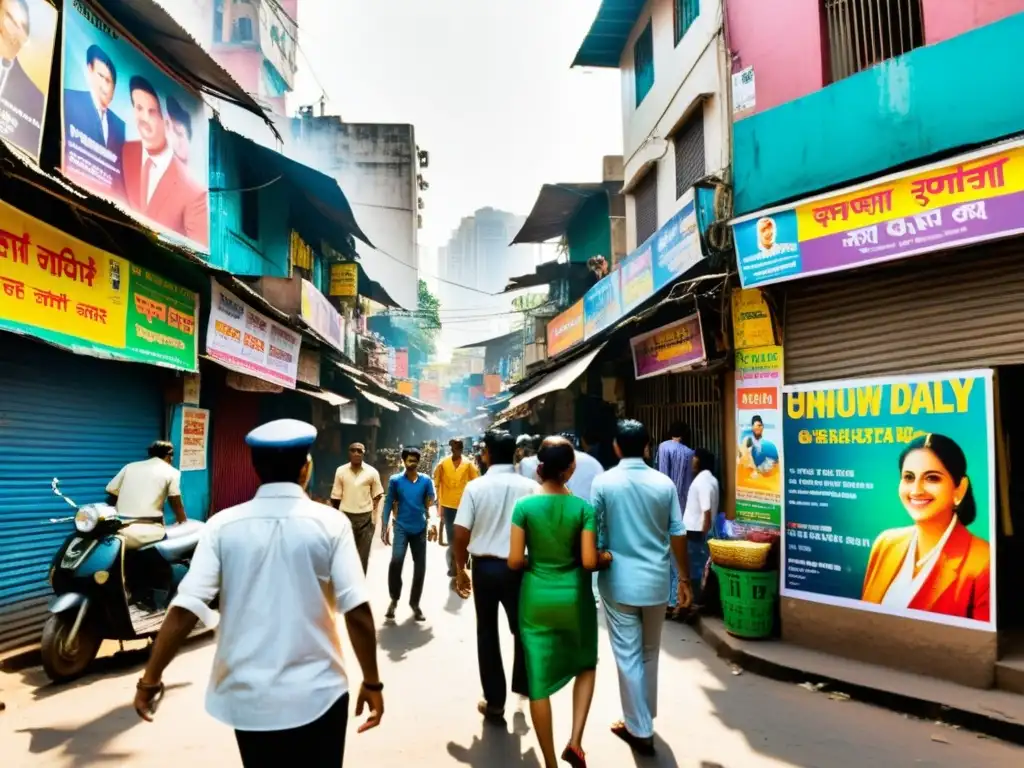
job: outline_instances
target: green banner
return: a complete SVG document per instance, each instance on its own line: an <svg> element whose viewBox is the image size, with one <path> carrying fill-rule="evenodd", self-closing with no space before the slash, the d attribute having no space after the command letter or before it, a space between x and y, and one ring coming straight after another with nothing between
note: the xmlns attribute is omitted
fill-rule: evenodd
<svg viewBox="0 0 1024 768"><path fill-rule="evenodd" d="M198 313L198 295L149 271L132 265L129 286L130 295L126 334L126 358L162 365L191 372L197 370L196 318Z"/></svg>
<svg viewBox="0 0 1024 768"><path fill-rule="evenodd" d="M995 529L995 475L992 371L985 370L881 379L844 381L784 387L784 595L842 606L965 627L995 631L996 597L993 538Z"/></svg>

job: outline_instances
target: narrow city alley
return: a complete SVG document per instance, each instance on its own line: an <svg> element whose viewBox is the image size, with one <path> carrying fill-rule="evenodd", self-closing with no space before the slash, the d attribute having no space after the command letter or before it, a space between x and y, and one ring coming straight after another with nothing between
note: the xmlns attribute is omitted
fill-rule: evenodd
<svg viewBox="0 0 1024 768"><path fill-rule="evenodd" d="M917 721L892 712L744 674L735 675L688 627L666 625L662 658L658 756L653 760L635 759L607 728L619 715L616 673L605 635L601 638L598 686L586 740L589 766L615 768L634 765L739 768L767 766L797 766L815 768L926 766L1020 766L1024 760L1024 749L935 723ZM385 686L386 713L381 728L359 736L350 721L346 765L382 768L465 766L488 768L542 765L528 718L509 705L507 729L484 724L474 709L479 696L473 606L448 591L441 549L431 545L424 607L428 621L417 625L403 605L394 623L385 624L387 551L377 542L370 567L375 612L379 616L381 673ZM131 707L134 685L145 657L141 652L100 660L97 673L67 688L49 687L40 669L0 677L0 696L8 706L0 716L0 763L6 768L83 768L97 766L165 767L236 766L239 762L232 733L205 714L203 699L213 651L212 639L197 639L167 670L168 693L153 725L140 722ZM556 739L565 739L570 723L570 696L567 688L555 698ZM411 576L411 562L406 569L406 590Z"/></svg>

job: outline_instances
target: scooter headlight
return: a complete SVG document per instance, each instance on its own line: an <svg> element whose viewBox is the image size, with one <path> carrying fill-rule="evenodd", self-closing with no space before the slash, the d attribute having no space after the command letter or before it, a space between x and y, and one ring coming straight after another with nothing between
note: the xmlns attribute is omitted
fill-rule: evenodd
<svg viewBox="0 0 1024 768"><path fill-rule="evenodd" d="M75 526L78 531L82 533L90 533L95 529L100 519L99 510L93 506L85 506L77 510L75 517Z"/></svg>

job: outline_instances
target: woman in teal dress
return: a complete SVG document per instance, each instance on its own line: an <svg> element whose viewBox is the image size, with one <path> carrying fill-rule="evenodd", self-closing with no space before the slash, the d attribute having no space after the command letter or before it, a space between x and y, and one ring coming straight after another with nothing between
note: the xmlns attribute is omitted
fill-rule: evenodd
<svg viewBox="0 0 1024 768"><path fill-rule="evenodd" d="M556 768L550 696L574 679L572 735L561 757L575 768L586 768L582 738L593 695L597 660L597 615L590 574L602 560L596 548L595 511L590 504L570 493L565 485L576 467L573 446L563 437L548 437L539 450L538 475L542 483L539 493L519 500L514 509L508 565L514 569L526 567L521 591L519 617L529 685L531 715L547 768Z"/></svg>

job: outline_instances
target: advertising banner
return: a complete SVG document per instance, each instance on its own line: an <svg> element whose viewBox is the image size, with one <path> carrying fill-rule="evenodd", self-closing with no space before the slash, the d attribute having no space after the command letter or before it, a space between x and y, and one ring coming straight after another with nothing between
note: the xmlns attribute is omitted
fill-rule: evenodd
<svg viewBox="0 0 1024 768"><path fill-rule="evenodd" d="M395 349L394 354L395 363L394 366L394 375L396 378L405 379L409 378L409 352L407 348Z"/></svg>
<svg viewBox="0 0 1024 768"><path fill-rule="evenodd" d="M500 394L501 390L502 382L500 375L494 374L487 374L484 378L484 390L485 396L489 398L494 396Z"/></svg>
<svg viewBox="0 0 1024 768"><path fill-rule="evenodd" d="M259 2L258 7L260 48L266 60L270 63L285 87L281 90L281 94L294 88L296 68L297 23L291 19L278 2Z"/></svg>
<svg viewBox="0 0 1024 768"><path fill-rule="evenodd" d="M210 411L205 409L190 407L183 407L182 412L182 431L180 465L180 471L201 471L207 469L207 449L209 433Z"/></svg>
<svg viewBox="0 0 1024 768"><path fill-rule="evenodd" d="M813 200L793 208L751 214L733 225L741 283L748 287L786 281L1003 237L1024 232L1020 211L1024 203L1024 146L1004 147L982 150L949 162L904 173L847 193Z"/></svg>
<svg viewBox="0 0 1024 768"><path fill-rule="evenodd" d="M400 394L410 396L414 396L415 388L414 382L410 381L398 381L397 384L396 391Z"/></svg>
<svg viewBox="0 0 1024 768"><path fill-rule="evenodd" d="M635 376L637 380L667 373L701 364L706 358L703 342L700 318L698 313L644 334L634 337L630 341L633 359Z"/></svg>
<svg viewBox="0 0 1024 768"><path fill-rule="evenodd" d="M620 289L620 271L616 270L599 281L585 294L583 302L584 316L584 332L585 338L590 338L610 326L622 316Z"/></svg>
<svg viewBox="0 0 1024 768"><path fill-rule="evenodd" d="M775 336L770 309L760 289L734 289L731 297L734 343L734 348L740 350L754 347L771 346L775 344Z"/></svg>
<svg viewBox="0 0 1024 768"><path fill-rule="evenodd" d="M356 297L358 290L358 265L354 263L336 263L330 265L330 281L329 292L331 296L346 298Z"/></svg>
<svg viewBox="0 0 1024 768"><path fill-rule="evenodd" d="M622 261L619 268L621 279L622 312L626 313L653 295L654 291L654 281L652 260L653 246L649 243L631 254Z"/></svg>
<svg viewBox="0 0 1024 768"><path fill-rule="evenodd" d="M84 354L160 365L186 371L197 371L196 318L198 314L198 295L118 257L84 243L0 201L0 328L30 335Z"/></svg>
<svg viewBox="0 0 1024 768"><path fill-rule="evenodd" d="M42 129L49 89L58 15L56 8L45 0L3 0L0 4L0 58L5 64L0 70L0 136L29 155L38 162L42 137Z"/></svg>
<svg viewBox="0 0 1024 768"><path fill-rule="evenodd" d="M294 389L296 385L301 338L298 334L255 311L211 278L211 305L205 352L228 369L278 385Z"/></svg>
<svg viewBox="0 0 1024 768"><path fill-rule="evenodd" d="M546 329L548 357L552 357L569 349L584 340L584 323L583 300L580 300L567 310L551 320Z"/></svg>
<svg viewBox="0 0 1024 768"><path fill-rule="evenodd" d="M666 224L662 226L653 238L653 290L658 291L685 273L699 262L703 257L700 241L694 197L694 192L692 188L683 195L684 205Z"/></svg>
<svg viewBox="0 0 1024 768"><path fill-rule="evenodd" d="M333 307L328 299L310 282L302 279L301 288L301 318L313 329L339 351L344 351L344 344L343 321L339 312Z"/></svg>
<svg viewBox="0 0 1024 768"><path fill-rule="evenodd" d="M995 478L992 371L979 370L900 377L841 381L784 387L784 458L785 462L783 594L790 597L957 626L994 631L996 627L995 532Z"/></svg>
<svg viewBox="0 0 1024 768"><path fill-rule="evenodd" d="M442 401L442 392L440 387L437 383L425 381L420 381L419 386L419 398L425 402L433 404L440 405Z"/></svg>
<svg viewBox="0 0 1024 768"><path fill-rule="evenodd" d="M783 351L778 345L737 350L735 371L737 452L735 487L737 521L763 527L779 527L781 520L782 494L781 481L782 417Z"/></svg>
<svg viewBox="0 0 1024 768"><path fill-rule="evenodd" d="M63 136L62 173L91 192L122 205L172 239L181 240L204 253L209 251L208 159L209 133L204 104L198 95L164 73L161 67L106 23L85 0L74 0L63 4Z"/></svg>

